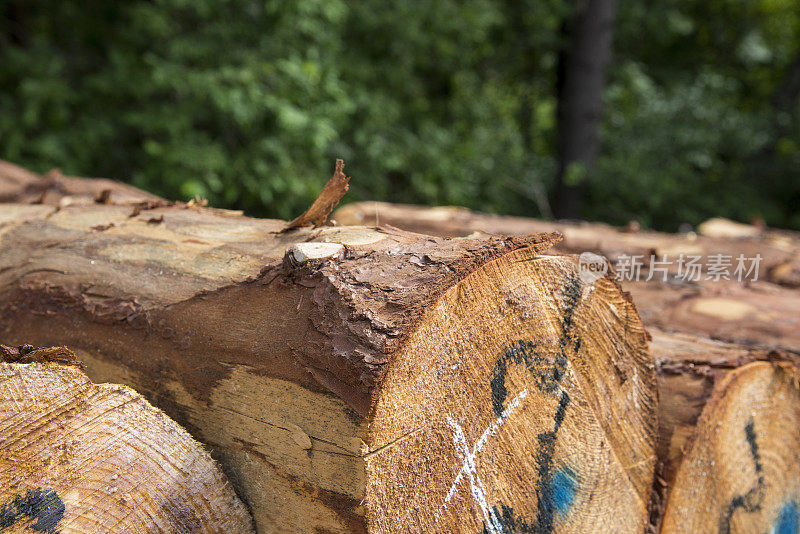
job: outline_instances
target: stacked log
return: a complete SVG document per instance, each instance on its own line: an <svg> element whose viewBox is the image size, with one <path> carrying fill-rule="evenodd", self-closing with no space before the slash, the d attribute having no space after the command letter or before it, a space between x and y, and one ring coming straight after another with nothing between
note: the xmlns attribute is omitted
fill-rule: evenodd
<svg viewBox="0 0 800 534"><path fill-rule="evenodd" d="M631 302L609 278L582 279L576 257L542 254L560 238L553 233L517 237L433 238L389 228L350 227L288 228L283 221L258 220L194 205L132 207L127 203L96 202L82 205L5 204L0 207L0 339L70 345L84 362L90 378L130 384L208 445L251 510L259 532L641 532L647 524L656 445L656 378L642 323Z"/></svg>
<svg viewBox="0 0 800 534"><path fill-rule="evenodd" d="M447 236L507 234L517 235L535 231L561 231L565 239L555 247L562 253L594 252L612 258L639 256L645 258L639 280L622 281L623 287L630 292L652 338L650 348L656 363L659 396L658 467L654 484L651 532L796 532L800 449L796 420L798 407L796 370L800 367L800 234L715 219L698 226L699 235L692 232L678 235L639 231L634 225L619 229L598 223L554 222L480 214L461 208L431 208L364 202L344 206L333 215L339 224L386 224L409 230ZM665 273L649 273L648 257L677 259L681 255L698 255L702 264L715 255L761 257L759 280L683 280L674 261Z"/></svg>
<svg viewBox="0 0 800 534"><path fill-rule="evenodd" d="M40 175L0 159L0 203L23 203L53 205L53 206L112 202L117 203L147 203L166 202L161 198L129 185L112 180L100 178L91 179L65 176L56 168L44 175Z"/></svg>
<svg viewBox="0 0 800 534"><path fill-rule="evenodd" d="M132 385L209 445L254 515L259 532L603 532L792 531L798 520L798 370L799 362L798 234L720 221L700 225L698 234L671 235L583 223L555 223L483 215L456 208L434 209L366 203L343 207L333 215L338 223L375 226L292 227L322 220L346 187L346 178L330 185L334 193L291 224L245 218L239 213L144 198L134 191L114 196L81 181L81 193L66 194L57 180L30 175L36 195L14 196L15 185L5 185L15 203L0 206L0 338L71 344L86 363L89 377ZM666 273L649 273L646 258L681 255L762 255L759 280L683 280L671 264ZM610 274L586 278L575 252L645 257L641 281L622 281L638 305L639 313ZM650 358L639 312L648 326Z"/></svg>
<svg viewBox="0 0 800 534"><path fill-rule="evenodd" d="M17 349L0 345L0 527L3 532L65 532L242 533L253 532L249 514L216 464L202 447L173 421L127 386L107 384L93 384L80 370L72 353L63 347L36 349L28 345Z"/></svg>
<svg viewBox="0 0 800 534"><path fill-rule="evenodd" d="M756 361L732 370L717 384L696 425L695 434L676 475L663 518L662 533L688 533L714 531L724 534L735 532L763 532L786 533L798 532L800 515L800 394L798 366L791 364Z"/></svg>
<svg viewBox="0 0 800 534"><path fill-rule="evenodd" d="M665 256L675 259L681 255L698 255L704 263L709 256L720 254L735 257L742 253L745 257L763 256L760 265L761 278L788 288L800 288L800 233L791 231L768 229L761 226L743 225L717 219L713 219L698 226L698 231L673 234L640 230L635 222L620 229L606 224L571 221L544 221L528 218L477 213L461 207L427 207L379 202L357 202L340 207L332 216L338 224L389 225L409 231L438 236L461 237L476 233L495 235L524 235L540 232L561 232L565 239L554 250L564 253L596 252L612 259L622 256L644 256L645 268L651 255L659 259Z"/></svg>

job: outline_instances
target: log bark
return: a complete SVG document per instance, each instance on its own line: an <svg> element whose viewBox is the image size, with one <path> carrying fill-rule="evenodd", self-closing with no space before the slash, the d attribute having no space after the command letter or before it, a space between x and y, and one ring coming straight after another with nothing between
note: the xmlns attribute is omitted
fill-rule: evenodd
<svg viewBox="0 0 800 534"><path fill-rule="evenodd" d="M252 519L214 460L188 433L129 387L109 384L93 384L77 367L55 363L1 363L0 368L0 529L4 532L136 532L159 533L253 533ZM60 358L69 351L58 348L32 351L20 356Z"/></svg>
<svg viewBox="0 0 800 534"><path fill-rule="evenodd" d="M647 282L648 270L642 269L642 281L622 283L631 293L651 336L650 349L655 360L659 394L657 455L659 459L654 480L650 532L691 532L718 531L721 506L729 504L732 491L749 482L752 470L738 455L749 450L743 439L741 420L726 421L715 409L733 377L748 374L751 364L762 371L770 366L782 369L800 368L800 295L790 277L797 270L800 242L796 233L733 224L715 219L699 227L701 234L681 236L649 232L627 231L596 223L553 223L527 219L479 214L460 208L426 208L366 202L342 207L333 216L339 223L371 223L376 220L407 229L448 236L504 234L560 230L566 238L554 249L574 253L590 251L612 257L620 255L700 255L704 261L712 254L763 256L761 267L766 279L742 284L731 280L686 282L676 279L673 267L664 282L657 277ZM768 510L749 519L738 519L739 510L732 514L731 532L768 531L777 524L768 522L791 514L770 501ZM752 400L755 406L770 406L774 401L774 391L762 389ZM731 423L734 437L722 443L715 441L714 428ZM720 469L741 469L747 475L733 484ZM776 499L781 490L794 491L778 478L767 492ZM756 422L754 433L772 443L769 431ZM800 456L800 448L791 442L780 454ZM704 486L701 479L706 475L724 491ZM790 403L785 408L790 419L797 408ZM668 506L670 518L661 529ZM692 522L682 523L685 515L692 515Z"/></svg>
<svg viewBox="0 0 800 534"><path fill-rule="evenodd" d="M91 179L65 176L56 168L44 175L40 175L8 162L0 160L0 202L11 203L32 203L49 205L105 203L128 204L166 202L159 197L129 185L112 180L99 178Z"/></svg>
<svg viewBox="0 0 800 534"><path fill-rule="evenodd" d="M680 467L668 499L661 533L690 533L713 530L722 534L756 532L797 532L800 515L800 407L800 368L786 363L753 362L730 372L715 388L700 417L692 442Z"/></svg>
<svg viewBox="0 0 800 534"><path fill-rule="evenodd" d="M685 449L694 433L698 417L708 401L716 384L730 372L744 365L754 362L788 362L800 367L800 352L794 351L767 349L758 347L728 343L692 334L664 331L657 328L648 328L651 337L650 348L656 363L659 386L659 425L658 454L663 464L661 475L667 482L673 481Z"/></svg>
<svg viewBox="0 0 800 534"><path fill-rule="evenodd" d="M333 227L282 232L285 222L250 219L222 211L178 205L131 212L130 206L99 204L84 207L0 204L0 337L15 343L65 344L76 349L92 379L130 384L210 446L250 508L260 532L442 532L587 531L600 521L608 531L641 532L648 520L648 504L655 457L656 382L643 328L634 306L611 279L581 280L575 256L542 256L558 237L550 234L511 238L441 239L387 228Z"/></svg>
<svg viewBox="0 0 800 534"><path fill-rule="evenodd" d="M668 330L689 332L739 344L763 346L767 348L800 350L800 292L796 283L800 276L800 233L763 229L748 237L739 233L739 237L720 236L715 224L709 231L713 236L665 234L657 232L629 231L598 223L545 222L533 219L480 214L461 208L432 208L365 202L343 206L332 217L340 224L372 224L377 221L408 230L444 236L488 235L519 235L534 232L561 232L565 239L554 247L554 252L579 254L588 251L606 256L613 264L622 256L636 256L644 263L638 281L623 281L625 289L630 292L646 324ZM700 280L684 280L677 277L678 259L698 255L700 264L707 265L710 257L720 254L734 258L742 255L748 259L761 255L758 280L741 283L735 280L707 280L704 273ZM668 273L650 272L648 259L652 257L671 260Z"/></svg>
<svg viewBox="0 0 800 534"><path fill-rule="evenodd" d="M340 225L364 225L383 224L422 234L447 237L463 237L472 234L511 235L524 235L541 232L560 232L565 238L553 250L564 253L594 252L613 259L622 255L641 255L648 259L651 254L660 257L666 254L674 259L680 255L700 255L704 262L709 255L722 254L737 257L740 253L750 258L761 253L760 278L790 288L800 288L800 232L764 228L755 226L737 225L735 230L731 228L732 222L712 219L698 226L698 233L672 234L639 230L635 223L621 229L601 223L566 221L544 221L531 218L485 214L454 206L430 207L367 201L348 204L336 210L331 217Z"/></svg>

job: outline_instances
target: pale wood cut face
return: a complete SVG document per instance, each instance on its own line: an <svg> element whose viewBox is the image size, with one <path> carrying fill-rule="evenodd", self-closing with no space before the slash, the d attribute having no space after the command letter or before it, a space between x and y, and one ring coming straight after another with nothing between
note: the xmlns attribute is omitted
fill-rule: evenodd
<svg viewBox="0 0 800 534"><path fill-rule="evenodd" d="M484 265L448 291L425 315L393 361L378 398L367 454L367 517L371 533L424 532L506 533L517 532L641 532L647 520L647 504L654 462L656 392L653 366L639 316L613 283L603 278L589 285L581 282L574 257L532 256L529 250L521 250Z"/></svg>
<svg viewBox="0 0 800 534"><path fill-rule="evenodd" d="M0 529L4 532L27 532L234 533L252 533L252 520L225 477L205 450L178 425L127 386L91 383L77 368L51 364L2 364L0 368Z"/></svg>
<svg viewBox="0 0 800 534"><path fill-rule="evenodd" d="M780 534L796 534L800 528L800 390L798 386L799 371L789 364L754 362L733 371L716 387L698 422L694 440L679 469L669 496L662 529L663 533L715 532L720 534L762 532Z"/></svg>

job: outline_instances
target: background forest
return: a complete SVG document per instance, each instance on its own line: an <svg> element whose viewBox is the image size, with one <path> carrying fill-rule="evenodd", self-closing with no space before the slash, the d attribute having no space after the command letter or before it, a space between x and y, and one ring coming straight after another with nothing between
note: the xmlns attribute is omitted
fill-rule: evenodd
<svg viewBox="0 0 800 534"><path fill-rule="evenodd" d="M448 0L403 2L322 0L175 0L85 1L6 0L0 4L0 157L42 172L58 166L66 174L115 177L171 198L208 197L213 205L245 209L250 214L288 218L300 213L330 176L335 156L344 158L353 181L347 200L376 199L402 202L463 205L483 211L541 217L584 218L622 224L635 219L645 226L671 231L718 214L747 222L758 216L772 226L800 228L800 8L796 0L579 0Z"/></svg>

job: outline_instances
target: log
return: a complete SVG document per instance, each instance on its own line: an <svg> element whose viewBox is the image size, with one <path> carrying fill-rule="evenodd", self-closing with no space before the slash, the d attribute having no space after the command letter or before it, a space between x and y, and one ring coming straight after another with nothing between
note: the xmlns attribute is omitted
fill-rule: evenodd
<svg viewBox="0 0 800 534"><path fill-rule="evenodd" d="M555 252L579 254L588 251L608 257L613 265L617 257L638 255L645 258L639 281L622 280L625 290L630 292L646 325L663 329L703 335L736 344L760 346L769 349L800 350L800 292L794 278L800 277L800 233L779 230L761 230L748 236L740 229L737 237L730 237L733 231L725 224L725 232L719 230L720 220L711 220L708 237L692 234L679 235L618 229L601 223L549 222L532 219L481 214L461 208L429 208L381 203L364 202L347 205L338 209L333 216L338 223L350 224L358 222L368 224L378 221L412 231L422 231L431 235L464 236L472 233L514 235L536 232L557 231L563 233L565 239L554 248ZM677 277L677 257L699 255L701 264L707 264L709 257L719 254L736 258L740 253L749 258L761 255L759 279L741 283L736 280L684 280ZM665 256L673 260L666 273L650 272L648 258L652 255L659 259Z"/></svg>
<svg viewBox="0 0 800 534"><path fill-rule="evenodd" d="M348 204L337 210L333 218L344 224L381 222L409 230L444 236L465 236L473 233L515 235L533 232L560 231L565 237L553 250L569 253L596 252L612 259L621 255L666 256L674 259L680 255L700 255L702 264L712 255L721 254L735 257L742 253L747 257L762 256L759 279L755 281L715 280L684 281L676 277L678 264L670 264L666 277L656 272L651 280L647 263L642 267L640 281L622 281L625 289L630 292L645 323L663 330L690 333L747 346L794 351L800 349L800 293L792 278L800 274L800 234L713 219L701 224L699 229L709 235L700 237L692 233L680 235L619 229L600 223L540 221L533 219L482 214L455 207L430 208L371 202Z"/></svg>
<svg viewBox="0 0 800 534"><path fill-rule="evenodd" d="M622 283L630 292L652 337L650 348L656 363L659 396L658 461L652 497L651 533L661 530L668 494L671 505L671 522L665 523L663 532L701 532L718 530L719 520L702 511L716 509L723 497L704 497L708 487L692 480L703 477L707 472L696 468L708 458L708 450L713 448L716 470L729 469L732 477L742 465L740 453L749 449L741 441L709 442L715 435L709 430L725 423L713 408L721 388L751 364L762 369L772 365L800 367L800 295L796 281L800 242L796 233L713 219L699 227L700 234L673 235L614 228L604 224L569 222L554 223L521 218L486 215L459 208L427 208L366 202L341 207L333 216L340 224L382 222L406 229L440 235L511 234L560 230L566 238L554 248L563 252L579 253L589 251L613 257L621 255L700 255L704 261L712 254L763 256L761 280L740 283L726 280L685 282L675 278L675 267L670 268L666 282L658 276L647 282L648 268L642 269L642 281ZM784 513L773 507L746 529L733 520L731 532L771 531L777 517L792 517L790 503ZM800 448L789 440L783 454L800 456ZM699 460L684 454L695 443L693 450L706 450ZM700 514L690 523L681 522L685 514ZM728 472L715 474L723 481ZM770 403L767 395L758 402ZM679 481L678 471L687 473Z"/></svg>
<svg viewBox="0 0 800 534"><path fill-rule="evenodd" d="M664 331L657 328L648 328L651 338L650 349L656 363L659 397L659 424L658 455L662 464L659 474L668 485L672 484L686 448L696 432L698 418L709 401L715 386L731 372L745 365L755 362L787 362L800 367L800 352L775 350L723 342L692 334Z"/></svg>
<svg viewBox="0 0 800 534"><path fill-rule="evenodd" d="M743 284L733 281L707 282L687 284L651 281L623 283L624 288L630 292L640 311L642 318L648 326L670 331L689 333L744 346L757 347L768 350L800 350L800 291L781 287L765 282Z"/></svg>
<svg viewBox="0 0 800 534"><path fill-rule="evenodd" d="M259 532L582 532L593 529L617 532L641 532L646 524L655 457L656 381L644 330L632 303L611 279L583 280L574 256L541 255L559 236L548 234L511 238L442 239L387 228L331 227L282 231L286 222L250 219L218 210L176 204L132 213L129 205L97 204L56 208L44 205L0 204L0 337L15 343L66 344L75 349L93 380L121 382L134 387L208 445L251 510Z"/></svg>
<svg viewBox="0 0 800 534"><path fill-rule="evenodd" d="M15 354L17 360L37 360L33 363L0 363L0 530L5 532L103 532L194 533L253 533L252 519L214 460L189 434L130 388L122 385L94 384L77 367L52 362L72 358L64 348L39 349ZM5 356L10 356L9 347L0 347Z"/></svg>
<svg viewBox="0 0 800 534"><path fill-rule="evenodd" d="M680 467L668 499L661 532L666 534L716 531L721 534L759 532L796 533L800 522L800 420L800 368L787 363L754 362L730 372L715 388L701 415L692 443Z"/></svg>
<svg viewBox="0 0 800 534"><path fill-rule="evenodd" d="M746 232L733 223L713 219L699 226L699 230L705 230L709 235L698 235L693 232L674 234L639 230L635 223L623 228L616 228L606 224L574 221L543 221L529 218L483 214L459 207L428 207L376 202L359 202L346 205L335 211L332 217L340 224L384 224L423 234L451 237L461 237L476 233L499 235L523 235L540 232L561 232L565 238L555 249L560 252L580 254L585 251L595 252L613 260L622 255L642 255L647 259L650 255L676 257L680 255L700 255L704 264L710 255L721 254L735 257L743 253L746 257L763 256L760 267L761 278L788 287L800 287L800 232L750 227L754 231ZM738 231L728 229L732 224Z"/></svg>
<svg viewBox="0 0 800 534"><path fill-rule="evenodd" d="M24 203L43 204L55 206L74 204L106 203L125 204L167 202L159 197L129 185L112 180L97 178L91 179L65 176L56 168L44 175L37 174L6 161L0 160L0 202L9 203Z"/></svg>
<svg viewBox="0 0 800 534"><path fill-rule="evenodd" d="M658 459L651 497L651 521L647 533L674 532L674 528L662 529L667 500L680 485L676 479L686 460L686 452L693 444L703 442L709 433L705 431L715 416L706 416L706 423L699 422L701 417L713 404L717 389L727 376L755 363L788 365L800 369L800 352L769 349L763 347L726 343L700 335L681 332L669 332L654 328L647 328L651 336L650 349L655 360L659 394L657 455ZM725 449L721 446L716 448L715 466L736 465L736 448ZM717 523L705 523L701 529L677 529L681 532L717 531ZM694 495L692 505L696 508L706 507L709 502ZM684 501L684 510L691 504ZM794 452L800 456L800 448Z"/></svg>

